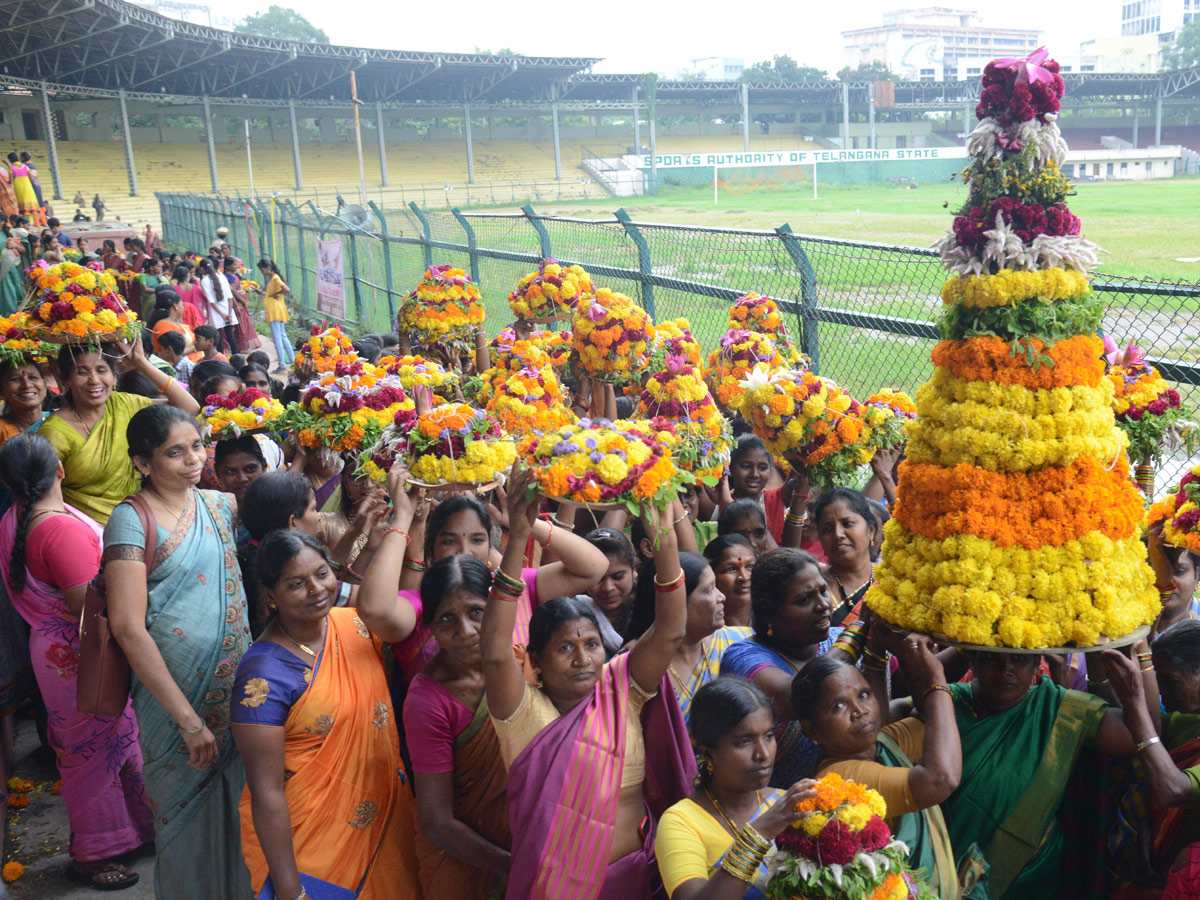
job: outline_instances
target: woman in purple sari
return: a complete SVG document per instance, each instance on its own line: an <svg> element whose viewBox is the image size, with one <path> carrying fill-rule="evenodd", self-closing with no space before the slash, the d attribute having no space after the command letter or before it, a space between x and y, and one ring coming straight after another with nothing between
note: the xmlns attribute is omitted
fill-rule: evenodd
<svg viewBox="0 0 1200 900"><path fill-rule="evenodd" d="M539 685L528 684L513 653L513 631L523 584L507 574L523 552L537 516L537 501L526 496L535 482L528 471L514 474L507 492L510 509L510 532L504 560L489 595L482 625L482 654L486 698L508 774L508 816L514 824L507 897L543 900L649 900L656 868L653 852L654 817L690 793L696 762L667 673L672 657L685 636L686 600L675 535L669 523L683 512L677 499L667 510L645 509L647 532L656 537L656 620L632 651L607 662L593 607L563 596L538 606L530 619L528 655Z"/></svg>
<svg viewBox="0 0 1200 900"><path fill-rule="evenodd" d="M114 859L154 839L153 815L146 798L137 722L130 703L119 717L80 714L77 710L77 671L79 663L79 616L87 586L100 568L100 525L62 501L63 469L50 442L40 435L25 433L8 440L0 451L0 478L13 493L15 502L0 522L0 573L13 605L32 629L29 641L37 682L48 712L48 737L54 750L71 831L70 852L73 859L67 878L108 891L135 885L139 875Z"/></svg>

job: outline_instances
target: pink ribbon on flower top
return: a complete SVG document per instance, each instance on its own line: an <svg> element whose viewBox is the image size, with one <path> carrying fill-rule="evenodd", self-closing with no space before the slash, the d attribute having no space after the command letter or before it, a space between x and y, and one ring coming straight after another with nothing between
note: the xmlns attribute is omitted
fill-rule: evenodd
<svg viewBox="0 0 1200 900"><path fill-rule="evenodd" d="M1020 84L1030 84L1053 81L1053 74L1041 64L1050 56L1045 47L1039 47L1023 58L1001 58L994 60L993 64L1000 69L1007 69L1016 71L1017 75L1016 82Z"/></svg>
<svg viewBox="0 0 1200 900"><path fill-rule="evenodd" d="M1113 339L1107 335L1103 338L1106 359L1110 365L1117 365L1128 367L1142 364L1144 360L1143 354L1139 347L1131 343L1121 350Z"/></svg>

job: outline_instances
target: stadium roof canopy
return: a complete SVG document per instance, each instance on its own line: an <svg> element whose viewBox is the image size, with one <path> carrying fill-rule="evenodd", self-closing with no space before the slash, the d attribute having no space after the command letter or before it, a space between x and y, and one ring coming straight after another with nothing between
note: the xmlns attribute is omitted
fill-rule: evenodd
<svg viewBox="0 0 1200 900"><path fill-rule="evenodd" d="M592 74L596 58L511 56L382 50L294 42L221 30L172 19L121 0L0 0L0 81L24 90L45 87L60 94L113 95L122 90L133 96L225 102L344 104L350 100L350 73L354 72L360 101L403 107L445 107L469 102L483 108L541 105L554 101L584 109L622 108L648 99L642 74ZM855 105L867 103L870 84L830 81L754 84L708 81L658 81L655 91L656 101L677 106L740 106L743 87L751 105L836 106L845 98ZM1067 73L1068 105L1132 99L1178 102L1200 100L1200 68L1161 74ZM979 89L974 81L896 82L893 101L896 108L943 109L974 104Z"/></svg>
<svg viewBox="0 0 1200 900"><path fill-rule="evenodd" d="M491 102L504 100L551 101L570 76L587 69L598 60L588 58L533 57L380 50L288 41L225 31L172 19L121 0L0 0L0 71L9 76L72 87L217 98L251 97L270 100L350 100L349 74L355 71L359 98L367 102Z"/></svg>

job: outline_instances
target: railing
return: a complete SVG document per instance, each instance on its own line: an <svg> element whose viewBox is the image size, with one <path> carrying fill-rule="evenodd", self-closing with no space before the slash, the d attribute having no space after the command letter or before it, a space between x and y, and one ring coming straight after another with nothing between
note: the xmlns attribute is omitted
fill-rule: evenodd
<svg viewBox="0 0 1200 900"><path fill-rule="evenodd" d="M946 275L934 250L798 235L785 224L769 232L634 222L620 209L610 221L541 216L527 204L520 215L432 211L415 203L385 209L371 201L369 220L359 227L349 225L310 201L298 207L288 200L257 202L201 195L159 194L165 239L179 247L206 248L220 225L230 228L231 242L242 256L274 256L306 317L315 317L315 239L339 237L345 242L348 326L363 331L392 331L397 305L431 263L451 263L466 270L482 289L489 321L508 324L512 319L505 297L545 256L584 265L600 283L633 296L659 320L686 317L702 347L712 349L725 331L729 302L749 290L776 297L812 366L858 394L887 386L913 391L932 374L929 350L938 338L939 292ZM1103 329L1117 341L1138 343L1168 379L1176 383L1193 409L1200 406L1200 285L1097 274L1092 284L1108 301Z"/></svg>

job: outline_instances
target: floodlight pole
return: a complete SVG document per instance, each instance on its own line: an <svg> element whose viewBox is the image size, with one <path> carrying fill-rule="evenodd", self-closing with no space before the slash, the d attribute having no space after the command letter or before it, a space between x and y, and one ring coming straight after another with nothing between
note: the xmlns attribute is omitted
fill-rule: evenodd
<svg viewBox="0 0 1200 900"><path fill-rule="evenodd" d="M249 195L252 200L255 195L250 136L248 119L244 119L245 137L247 160L249 179Z"/></svg>
<svg viewBox="0 0 1200 900"><path fill-rule="evenodd" d="M714 165L713 178L713 188L714 206L718 205L718 167Z"/></svg>
<svg viewBox="0 0 1200 900"><path fill-rule="evenodd" d="M360 203L364 208L366 205L365 174L359 112L359 102L357 94L355 71L350 71L350 84L354 116L355 131L360 179Z"/></svg>

